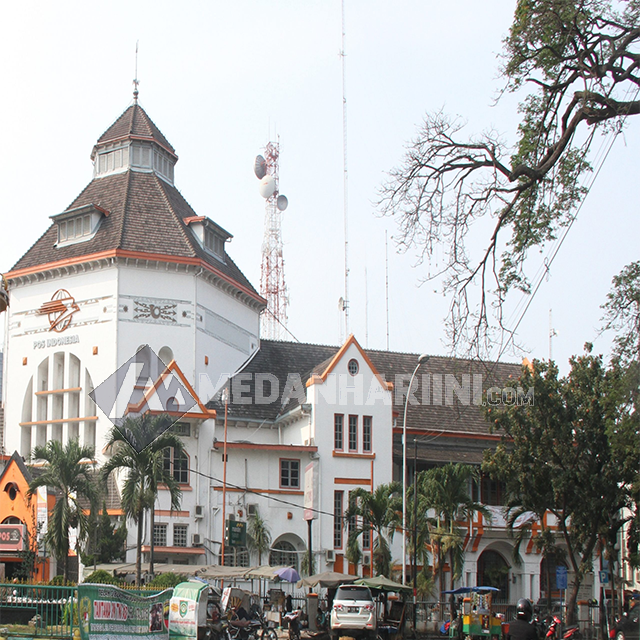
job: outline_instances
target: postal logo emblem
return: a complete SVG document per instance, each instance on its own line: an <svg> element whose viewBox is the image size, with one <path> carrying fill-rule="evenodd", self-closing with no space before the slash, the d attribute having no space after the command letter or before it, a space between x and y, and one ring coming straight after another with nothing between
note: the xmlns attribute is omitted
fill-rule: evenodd
<svg viewBox="0 0 640 640"><path fill-rule="evenodd" d="M68 328L75 313L80 310L73 297L66 289L60 289L53 294L51 301L44 303L38 310L38 315L47 315L50 326L50 331L62 332Z"/></svg>

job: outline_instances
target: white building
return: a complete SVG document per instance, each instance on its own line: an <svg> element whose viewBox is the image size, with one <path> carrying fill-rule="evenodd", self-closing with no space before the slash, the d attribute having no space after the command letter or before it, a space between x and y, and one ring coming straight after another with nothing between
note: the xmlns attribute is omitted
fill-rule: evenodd
<svg viewBox="0 0 640 640"><path fill-rule="evenodd" d="M167 491L161 491L155 508L155 562L218 564L226 517L246 522L258 514L266 521L272 537L270 563L299 565L308 544L309 528L304 516L305 474L309 474L315 516L310 527L316 568L367 573L371 559L366 540L362 565L350 568L345 560L346 536L341 515L355 486L369 489L402 477L402 423L406 388L418 356L362 349L352 336L341 347L259 340L259 317L266 304L225 251L230 234L208 217L197 215L173 184L177 153L136 101L101 135L93 149L94 178L65 211L52 214L52 224L6 275L12 304L6 314L3 397L5 409L4 452L17 451L28 460L35 445L75 438L95 447L97 462L105 461L104 442L112 423L87 395L148 344L196 401L186 414L172 404L185 445L185 455L178 460L168 451L167 462L183 489L181 511L171 513ZM432 357L424 368L407 416L410 482L416 470L451 461L480 465L483 450L499 439L490 433L477 402L482 388L518 377L520 365L494 364L488 369L463 360ZM502 587L509 601L525 596L539 598L541 557L531 547L522 551L522 565L515 565L500 508L500 488L486 477L474 491L495 513L494 523L469 522L463 583L480 584L502 569ZM256 564L258 556L236 547L227 548L227 563ZM217 398L210 400L221 379L241 368L231 381L228 407ZM399 532L393 545L393 561L401 564ZM128 560L134 560L135 529L132 525ZM137 399L153 392L149 385L137 389ZM150 534L146 526L143 551L148 555ZM226 483L223 491L225 441L227 450ZM414 464L412 439L420 439ZM119 395L115 415L124 411Z"/></svg>

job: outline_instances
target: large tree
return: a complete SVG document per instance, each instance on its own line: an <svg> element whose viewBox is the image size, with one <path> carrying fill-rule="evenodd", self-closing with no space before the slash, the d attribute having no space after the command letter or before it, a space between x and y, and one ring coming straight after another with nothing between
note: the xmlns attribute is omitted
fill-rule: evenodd
<svg viewBox="0 0 640 640"><path fill-rule="evenodd" d="M169 493L171 510L179 510L182 493L179 484L175 478L171 464L165 465L165 450L173 448L173 460L183 452L183 444L181 439L167 428L173 420L167 415L154 416L146 414L136 418L127 418L121 426L114 426L109 433L106 447L111 456L102 468L103 478L107 478L112 471L119 470L125 473L125 478L121 496L124 513L137 525L136 583L141 584L142 538L145 511L150 510L150 552L149 572L153 575L153 541L155 504L160 484L164 485Z"/></svg>
<svg viewBox="0 0 640 640"><path fill-rule="evenodd" d="M35 494L39 487L50 487L57 491L55 504L49 517L45 540L54 553L58 563L62 562L64 580L68 581L68 559L70 548L70 530L75 529L77 533L76 553L80 551L79 545L86 537L88 530L88 520L81 503L84 498L94 502L97 492L93 476L94 454L93 447L83 446L75 439L67 442L64 446L57 440L50 440L44 447L39 446L34 449L33 458L45 462L41 472L30 483L28 493L29 498Z"/></svg>
<svg viewBox="0 0 640 640"><path fill-rule="evenodd" d="M594 553L601 542L614 541L619 530L636 512L633 484L640 461L637 448L628 445L636 437L633 425L624 418L625 408L618 393L620 380L616 370L605 368L600 357L593 356L587 348L586 354L571 359L571 372L561 379L554 363L534 361L531 369L524 368L519 384L534 391L534 403L521 406L492 406L487 409L487 415L494 428L503 432L503 440L494 452L485 452L484 471L506 484L507 507L511 512L511 527L529 526L533 520L544 531L543 516L548 510L555 518L558 534L574 577L569 587L567 602L569 619L574 619L577 594L585 572L591 569ZM547 535L548 551L559 541L549 540Z"/></svg>
<svg viewBox="0 0 640 640"><path fill-rule="evenodd" d="M444 289L452 295L449 323L454 346L469 341L478 348L485 345L494 322L503 329L502 304L511 288L529 292L532 285L525 272L527 254L554 239L571 221L585 190L582 178L590 169L588 152L595 133L622 126L626 117L640 113L640 26L640 2L633 0L518 0L513 23L504 43L501 68L505 91L522 94L519 110L521 118L514 145L507 143L501 133L493 130L467 138L462 119L439 112L428 114L414 141L408 146L403 164L393 170L381 191L380 211L398 217L400 246L417 248L424 259L445 254L437 270L444 278ZM482 218L491 220L481 254L472 255L465 244L470 230Z"/></svg>

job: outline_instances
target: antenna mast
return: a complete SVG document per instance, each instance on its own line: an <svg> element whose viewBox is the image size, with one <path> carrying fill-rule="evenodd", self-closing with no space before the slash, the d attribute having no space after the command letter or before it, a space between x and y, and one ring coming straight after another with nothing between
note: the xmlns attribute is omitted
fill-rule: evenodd
<svg viewBox="0 0 640 640"><path fill-rule="evenodd" d="M137 104L139 92L138 88L139 84L138 75L138 47L139 41L136 41L135 62L135 76L133 81L134 89L133 95L134 99L134 103Z"/></svg>
<svg viewBox="0 0 640 640"><path fill-rule="evenodd" d="M261 336L268 339L284 339L286 334L288 298L284 272L283 246L281 225L283 212L287 207L287 198L279 193L279 138L277 142L269 142L265 148L264 157L260 156L256 157L255 172L260 181L260 193L265 199L264 238L263 236L260 292L267 302L267 309L263 312L261 320Z"/></svg>
<svg viewBox="0 0 640 640"><path fill-rule="evenodd" d="M386 349L388 352L390 348L389 319L389 273L388 250L388 241L387 232L385 229L385 294L386 316Z"/></svg>
<svg viewBox="0 0 640 640"><path fill-rule="evenodd" d="M344 228L344 275L345 279L344 298L342 302L342 310L344 311L345 327L345 340L349 333L349 278L348 255L348 174L347 151L347 111L346 88L346 56L345 41L346 37L345 20L345 0L342 0L341 6L342 12L342 46L341 50L342 68L343 116L343 193L344 201L343 206Z"/></svg>

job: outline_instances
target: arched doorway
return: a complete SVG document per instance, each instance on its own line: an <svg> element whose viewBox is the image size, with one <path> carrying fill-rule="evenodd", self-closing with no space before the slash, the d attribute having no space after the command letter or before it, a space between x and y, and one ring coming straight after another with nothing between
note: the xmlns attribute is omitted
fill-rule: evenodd
<svg viewBox="0 0 640 640"><path fill-rule="evenodd" d="M540 564L540 597L552 610L554 601L559 603L562 595L556 584L556 573L558 565L566 567L566 563L555 555L551 554L543 558Z"/></svg>
<svg viewBox="0 0 640 640"><path fill-rule="evenodd" d="M510 566L501 554L493 550L486 550L480 556L478 560L477 582L478 586L491 586L501 590L495 596L495 601L509 601L509 572Z"/></svg>

